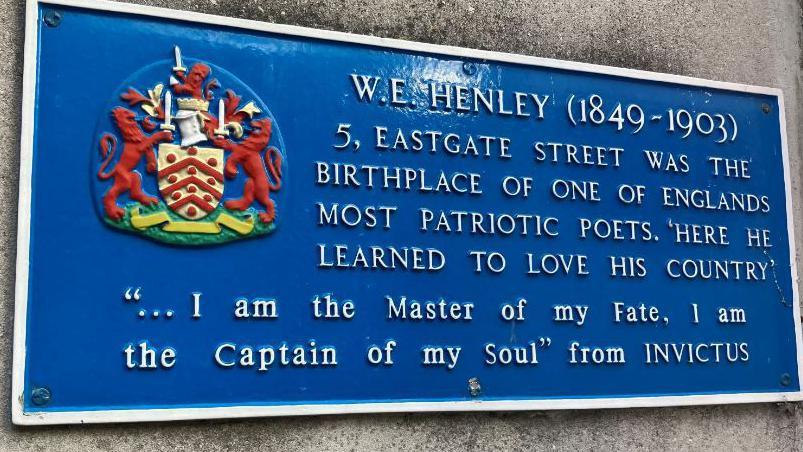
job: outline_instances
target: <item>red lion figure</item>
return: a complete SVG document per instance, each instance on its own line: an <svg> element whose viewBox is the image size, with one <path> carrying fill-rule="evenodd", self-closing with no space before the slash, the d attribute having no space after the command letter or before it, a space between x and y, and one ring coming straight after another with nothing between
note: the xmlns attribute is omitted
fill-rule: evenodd
<svg viewBox="0 0 803 452"><path fill-rule="evenodd" d="M211 100L212 96L210 90L218 86L218 81L214 79L204 88L203 84L205 80L211 73L211 69L206 65L202 63L196 63L192 67L187 75L182 72L175 74L182 83L173 84L172 88L175 94L185 95L189 95L197 99L202 99Z"/></svg>
<svg viewBox="0 0 803 452"><path fill-rule="evenodd" d="M275 205L269 196L270 191L278 191L281 186L281 174L282 156L275 147L268 147L271 135L271 121L267 119L251 120L252 131L246 139L238 144L220 137L213 138L215 145L232 152L226 162L224 170L226 177L233 178L238 174L237 166L241 165L247 176L245 184L243 197L239 199L226 201L224 205L229 209L243 211L250 207L255 199L265 207L265 212L259 214L260 220L265 223L271 222L275 217ZM267 152L264 156L264 165L261 153L267 146ZM270 174L275 183L271 182L266 171L266 167Z"/></svg>
<svg viewBox="0 0 803 452"><path fill-rule="evenodd" d="M122 152L116 165L109 172L104 172L113 159L117 145L117 141L114 135L107 133L101 137L100 148L103 161L96 175L103 181L114 177L113 186L103 195L103 205L106 215L113 220L118 221L123 218L125 211L116 204L118 196L128 191L132 199L146 205L153 205L158 203L158 199L143 193L141 175L135 170L144 154L147 162L146 170L150 173L154 173L157 168L153 147L160 142L170 142L174 139L171 131L161 131L147 137L137 124L134 112L122 107L116 107L111 113L113 119L122 136L124 144Z"/></svg>

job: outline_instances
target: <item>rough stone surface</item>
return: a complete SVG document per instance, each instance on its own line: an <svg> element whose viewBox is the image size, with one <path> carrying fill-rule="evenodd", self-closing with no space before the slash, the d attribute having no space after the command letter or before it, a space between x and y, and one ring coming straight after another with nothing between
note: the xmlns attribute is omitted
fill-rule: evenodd
<svg viewBox="0 0 803 452"><path fill-rule="evenodd" d="M19 137L22 77L23 1L0 0L0 247L0 437L0 450L37 451L168 450L172 451L229 450L405 450L438 449L444 451L473 449L618 450L676 449L683 450L803 450L803 412L799 404L766 404L710 407L510 413L374 415L289 418L162 424L20 428L11 426L9 413ZM791 0L551 0L506 1L384 0L372 3L353 0L236 0L138 0L149 5L357 33L603 64L736 82L780 87L784 90L792 169L796 222L801 226L801 156L798 144L801 137L801 4ZM798 243L803 243L800 226L796 232Z"/></svg>

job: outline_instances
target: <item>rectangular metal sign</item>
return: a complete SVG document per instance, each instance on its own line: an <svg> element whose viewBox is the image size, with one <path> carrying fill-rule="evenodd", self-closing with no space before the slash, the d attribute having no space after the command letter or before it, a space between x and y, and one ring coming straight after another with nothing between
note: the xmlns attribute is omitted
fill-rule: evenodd
<svg viewBox="0 0 803 452"><path fill-rule="evenodd" d="M547 409L677 405L797 400L801 397L800 329L789 167L780 90L568 62L383 39L98 1L75 0L28 3L21 160L12 420L20 424L134 421L357 412Z"/></svg>

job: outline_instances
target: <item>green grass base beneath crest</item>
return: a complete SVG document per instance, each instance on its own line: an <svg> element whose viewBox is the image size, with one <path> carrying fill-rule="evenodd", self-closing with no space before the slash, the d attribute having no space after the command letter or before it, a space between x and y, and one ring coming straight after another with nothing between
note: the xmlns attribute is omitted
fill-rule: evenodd
<svg viewBox="0 0 803 452"><path fill-rule="evenodd" d="M166 223L159 224L143 229L137 229L131 225L131 213L134 208L139 208L140 217L166 211L172 221L189 221L175 213L162 202L158 204L151 206L145 206L138 203L129 203L124 207L125 213L123 218L119 221L114 221L104 215L104 222L112 227L149 238L156 241L175 245L190 246L215 245L242 239L255 237L268 234L275 230L275 222L265 223L259 220L257 211L251 207L245 211L236 211L227 209L221 205L213 212L197 222L214 222L223 212L243 222L253 217L254 227L250 233L243 235L233 230L221 225L221 231L216 234L168 232L161 229Z"/></svg>

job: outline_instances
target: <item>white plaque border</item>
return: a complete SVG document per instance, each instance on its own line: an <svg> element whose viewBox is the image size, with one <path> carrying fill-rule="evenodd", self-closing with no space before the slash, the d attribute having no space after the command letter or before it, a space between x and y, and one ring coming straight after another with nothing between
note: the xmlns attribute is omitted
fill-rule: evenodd
<svg viewBox="0 0 803 452"><path fill-rule="evenodd" d="M199 13L100 0L27 0L26 9L20 163L12 387L12 420L15 425L27 425L165 421L182 420L301 415L396 412L503 411L650 407L767 402L789 402L803 400L803 388L799 391L762 393L737 393L694 395L606 398L581 398L522 400L487 400L424 402L301 404L171 408L159 409L130 409L44 412L24 411L24 393L30 230L31 179L33 154L34 114L37 67L37 12L40 5L55 5L222 26L293 36L367 45L394 49L566 70L773 96L778 99L785 188L788 236L789 240L798 373L796 382L803 383L803 356L800 349L801 331L799 292L790 172L783 93L780 89L717 81L668 74L496 52L422 43L217 16Z"/></svg>

